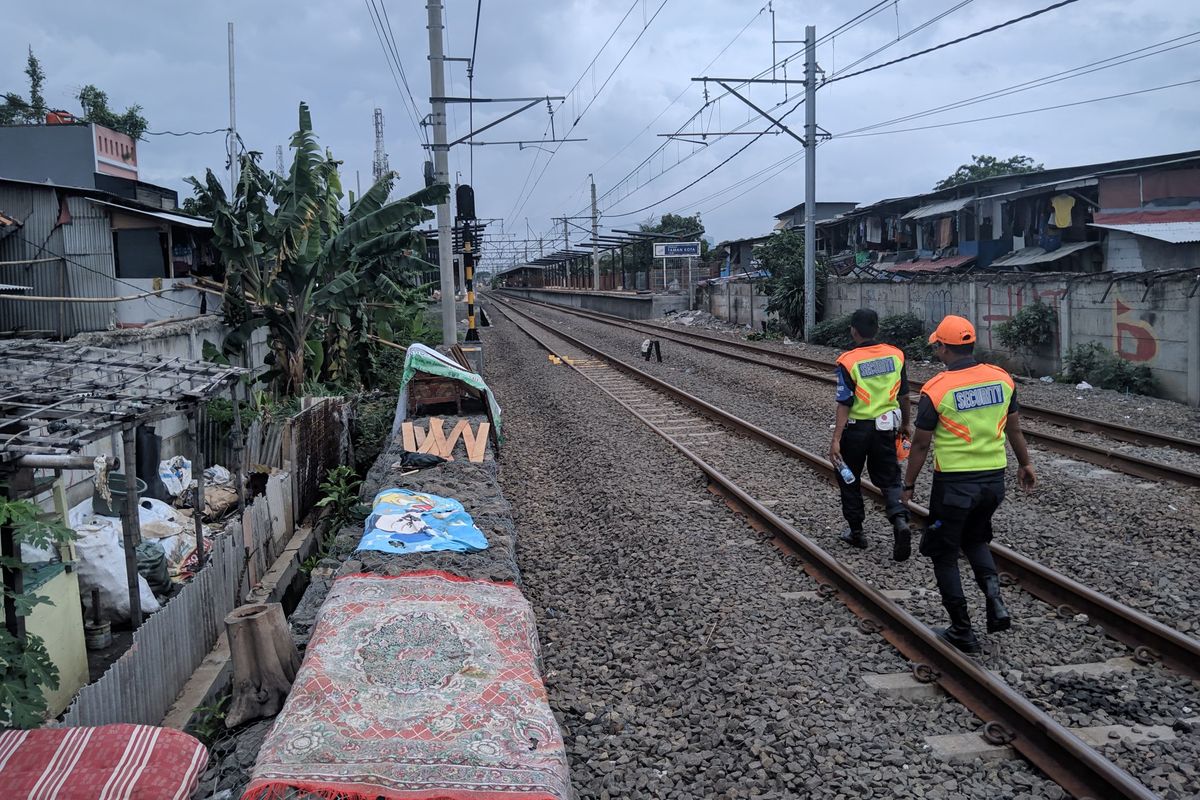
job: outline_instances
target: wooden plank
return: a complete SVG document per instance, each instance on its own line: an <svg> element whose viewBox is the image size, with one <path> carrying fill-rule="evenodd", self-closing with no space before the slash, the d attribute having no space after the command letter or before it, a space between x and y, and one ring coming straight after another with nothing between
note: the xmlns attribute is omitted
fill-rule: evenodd
<svg viewBox="0 0 1200 800"><path fill-rule="evenodd" d="M429 452L423 449L426 441L426 432L424 428L414 425L413 427L415 438L415 444L414 451L421 452Z"/></svg>
<svg viewBox="0 0 1200 800"><path fill-rule="evenodd" d="M418 452L438 455L449 460L453 460L452 454L447 452L446 439L444 428L444 421L439 417L432 417L431 416L425 442Z"/></svg>
<svg viewBox="0 0 1200 800"><path fill-rule="evenodd" d="M464 419L460 419L452 430L447 438L446 443L441 455L452 460L454 450L459 439L465 435L465 431L470 430L469 420ZM465 448L465 439L464 441L464 450Z"/></svg>
<svg viewBox="0 0 1200 800"><path fill-rule="evenodd" d="M469 461L473 463L483 463L490 430L490 423L481 421L477 430L472 434L469 424L463 432L463 440Z"/></svg>
<svg viewBox="0 0 1200 800"><path fill-rule="evenodd" d="M415 452L418 447L415 437L413 422L405 421L402 425L403 446L406 451L411 452Z"/></svg>

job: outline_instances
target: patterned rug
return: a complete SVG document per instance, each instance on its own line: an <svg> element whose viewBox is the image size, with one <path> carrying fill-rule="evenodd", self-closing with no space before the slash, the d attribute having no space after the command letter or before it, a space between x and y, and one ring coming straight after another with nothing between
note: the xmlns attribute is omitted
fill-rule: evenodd
<svg viewBox="0 0 1200 800"><path fill-rule="evenodd" d="M299 789L319 797L346 800L513 800L564 800L571 797L564 745L536 667L537 643L533 613L519 591L512 585L470 580L428 570L397 577L353 575L337 579L322 609L303 663L286 704L264 742L243 800L263 800L286 796L289 789Z"/></svg>
<svg viewBox="0 0 1200 800"><path fill-rule="evenodd" d="M207 750L192 736L174 730L144 725L114 724L96 727L45 728L33 730L12 730L0 732L0 796L7 798L34 798L40 800L184 800L190 796L207 761Z"/></svg>

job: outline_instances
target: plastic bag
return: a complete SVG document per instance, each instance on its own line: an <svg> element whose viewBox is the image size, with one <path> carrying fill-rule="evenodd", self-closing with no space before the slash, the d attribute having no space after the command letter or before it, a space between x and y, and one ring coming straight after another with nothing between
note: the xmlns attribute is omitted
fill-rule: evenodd
<svg viewBox="0 0 1200 800"><path fill-rule="evenodd" d="M159 542L151 540L145 540L136 547L137 564L138 572L145 580L156 596L167 596L172 589L165 550Z"/></svg>
<svg viewBox="0 0 1200 800"><path fill-rule="evenodd" d="M170 459L160 462L158 471L160 480L171 497L177 497L185 491L192 484L192 477L191 462L182 456L176 456Z"/></svg>
<svg viewBox="0 0 1200 800"><path fill-rule="evenodd" d="M403 468L410 469L423 469L433 467L446 462L448 460L434 454L426 453L420 453L405 451L401 458L400 464Z"/></svg>
<svg viewBox="0 0 1200 800"><path fill-rule="evenodd" d="M78 535L75 545L78 558L76 567L79 578L81 598L90 618L92 589L98 589L103 617L111 622L124 622L130 619L129 595L120 519L94 515L90 497L71 509L70 526ZM145 578L139 575L138 580L142 613L157 612L161 607Z"/></svg>

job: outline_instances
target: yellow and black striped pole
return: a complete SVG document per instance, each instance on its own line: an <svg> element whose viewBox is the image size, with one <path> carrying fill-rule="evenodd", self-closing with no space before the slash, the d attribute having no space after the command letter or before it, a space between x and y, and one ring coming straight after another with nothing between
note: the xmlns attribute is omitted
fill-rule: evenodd
<svg viewBox="0 0 1200 800"><path fill-rule="evenodd" d="M471 220L464 220L462 230L463 252L463 264L464 270L468 328L466 333L465 341L480 341L475 318L474 267L475 262L474 243L474 231Z"/></svg>

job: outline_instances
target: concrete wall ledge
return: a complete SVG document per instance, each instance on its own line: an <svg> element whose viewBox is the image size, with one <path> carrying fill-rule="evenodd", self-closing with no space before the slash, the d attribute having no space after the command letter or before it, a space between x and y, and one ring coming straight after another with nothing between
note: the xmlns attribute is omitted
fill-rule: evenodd
<svg viewBox="0 0 1200 800"><path fill-rule="evenodd" d="M504 295L568 307L600 312L635 320L659 318L670 312L686 311L688 307L688 297L682 295L546 288L507 288L496 291Z"/></svg>

